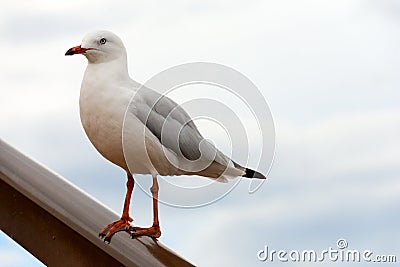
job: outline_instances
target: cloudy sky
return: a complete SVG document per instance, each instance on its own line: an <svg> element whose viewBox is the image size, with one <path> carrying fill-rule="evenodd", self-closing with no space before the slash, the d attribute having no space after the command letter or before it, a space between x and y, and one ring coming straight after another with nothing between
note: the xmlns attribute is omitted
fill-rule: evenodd
<svg viewBox="0 0 400 267"><path fill-rule="evenodd" d="M319 251L334 247L338 238L346 238L350 249L371 250L377 255L396 255L400 261L400 217L398 213L400 198L400 78L400 2L393 0L361 0L207 1L132 1L128 4L116 1L35 1L23 3L2 2L0 13L1 52L0 73L0 137L4 140L71 181L115 211L120 214L125 192L125 173L101 157L90 144L80 124L78 105L80 83L87 63L82 56L64 57L66 49L79 44L85 33L99 29L112 30L123 39L127 48L130 74L136 81L143 82L165 69L187 62L212 62L229 66L243 73L255 83L267 101L273 114L276 130L276 156L268 181L254 194L247 194L249 181L244 180L226 197L211 205L193 209L184 209L160 205L160 216L163 235L159 240L188 260L200 266L261 266L269 263L257 260L257 252L266 245L271 249L286 251L312 249ZM39 262L4 235L0 234L0 266L43 266ZM137 225L151 224L151 199L136 187L133 197L131 211ZM217 143L222 139L219 131L211 131L204 125L199 128ZM306 266L304 263L281 263L282 266Z"/></svg>

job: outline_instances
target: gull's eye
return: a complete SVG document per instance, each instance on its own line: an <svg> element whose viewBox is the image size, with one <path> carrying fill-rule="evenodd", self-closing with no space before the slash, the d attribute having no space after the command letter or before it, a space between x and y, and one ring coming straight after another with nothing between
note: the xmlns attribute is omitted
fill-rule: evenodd
<svg viewBox="0 0 400 267"><path fill-rule="evenodd" d="M108 41L104 38L101 38L99 41L100 44L103 45Z"/></svg>

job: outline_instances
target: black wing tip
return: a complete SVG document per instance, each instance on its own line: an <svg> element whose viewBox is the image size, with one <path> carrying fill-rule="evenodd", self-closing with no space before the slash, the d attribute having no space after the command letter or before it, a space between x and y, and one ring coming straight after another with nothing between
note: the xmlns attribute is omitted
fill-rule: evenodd
<svg viewBox="0 0 400 267"><path fill-rule="evenodd" d="M247 168L245 170L245 174L241 176L243 177L250 178L262 179L266 179L266 177L262 174L254 170Z"/></svg>

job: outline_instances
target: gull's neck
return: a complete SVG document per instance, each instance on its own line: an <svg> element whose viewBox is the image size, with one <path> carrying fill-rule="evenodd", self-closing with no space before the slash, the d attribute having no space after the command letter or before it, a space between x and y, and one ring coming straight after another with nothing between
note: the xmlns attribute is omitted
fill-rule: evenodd
<svg viewBox="0 0 400 267"><path fill-rule="evenodd" d="M127 60L123 58L119 58L111 61L100 63L90 63L89 61L86 71L85 76L88 71L91 74L95 74L98 78L115 79L120 80L129 79Z"/></svg>

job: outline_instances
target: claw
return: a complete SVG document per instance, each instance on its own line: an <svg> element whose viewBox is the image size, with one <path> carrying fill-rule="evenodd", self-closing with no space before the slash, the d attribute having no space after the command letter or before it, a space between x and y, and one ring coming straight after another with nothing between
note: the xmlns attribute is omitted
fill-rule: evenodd
<svg viewBox="0 0 400 267"><path fill-rule="evenodd" d="M154 225L151 227L147 228L135 227L131 227L135 229L130 234L132 239L135 238L142 236L148 236L153 238L157 238L161 236L161 233L160 228L158 225Z"/></svg>
<svg viewBox="0 0 400 267"><path fill-rule="evenodd" d="M102 239L105 237L107 232L111 229L112 225L113 224L110 224L108 225L104 228L102 230L99 234L98 236ZM115 221L114 223L116 223Z"/></svg>
<svg viewBox="0 0 400 267"><path fill-rule="evenodd" d="M110 243L111 241L112 236L116 233L121 231L125 231L131 234L131 230L132 226L131 227L130 222L134 219L130 218L126 219L125 218L121 218L121 219L106 226L100 231L99 236L102 240L104 237L104 242L106 242Z"/></svg>

